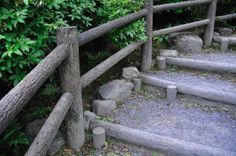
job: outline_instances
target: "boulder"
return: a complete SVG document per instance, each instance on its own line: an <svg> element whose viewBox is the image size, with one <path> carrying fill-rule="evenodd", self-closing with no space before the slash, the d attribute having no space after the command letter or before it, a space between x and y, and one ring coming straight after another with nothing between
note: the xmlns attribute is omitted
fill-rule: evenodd
<svg viewBox="0 0 236 156"><path fill-rule="evenodd" d="M135 67L125 67L127 68L123 68L122 75L122 77L128 80L132 80L136 78L140 77L140 74L137 68Z"/></svg>
<svg viewBox="0 0 236 156"><path fill-rule="evenodd" d="M202 40L199 36L192 34L182 34L184 35L180 35L176 36L175 40L174 41L175 48L179 51L185 52L188 53L200 53L202 49L203 45L203 41Z"/></svg>
<svg viewBox="0 0 236 156"><path fill-rule="evenodd" d="M178 55L178 51L177 50L173 50L161 49L159 52L161 56L168 57L177 57Z"/></svg>
<svg viewBox="0 0 236 156"><path fill-rule="evenodd" d="M117 101L122 100L128 98L131 94L133 87L134 87L132 83L126 80L113 80L99 87L98 92L100 97L105 100L113 100Z"/></svg>
<svg viewBox="0 0 236 156"><path fill-rule="evenodd" d="M44 123L45 123L46 119L37 119L33 121L26 126L25 131L26 134L31 142L32 142L37 135ZM65 141L64 137L60 131L58 131L58 132L49 148L47 152L48 153L46 154L51 156L56 154L62 147L63 146L65 145Z"/></svg>
<svg viewBox="0 0 236 156"><path fill-rule="evenodd" d="M97 100L93 101L93 109L94 111L97 115L106 116L113 110L117 108L116 101L112 100Z"/></svg>
<svg viewBox="0 0 236 156"><path fill-rule="evenodd" d="M221 36L230 36L233 32L234 31L230 28L224 27L222 28L218 28L218 32L219 32Z"/></svg>

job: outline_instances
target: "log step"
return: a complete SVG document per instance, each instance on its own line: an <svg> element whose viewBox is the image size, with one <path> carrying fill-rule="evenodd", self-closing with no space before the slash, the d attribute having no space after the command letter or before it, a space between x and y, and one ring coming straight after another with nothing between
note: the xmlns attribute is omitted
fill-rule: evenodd
<svg viewBox="0 0 236 156"><path fill-rule="evenodd" d="M210 100L223 102L229 104L236 105L236 85L235 83L224 80L222 80L218 77L209 75L210 76L195 75L192 73L180 73L172 72L168 73L163 71L161 71L157 73L142 73L141 76L143 83L159 87L167 88L168 85L176 85L177 87L177 91L181 93L186 94L197 96L203 98L210 99Z"/></svg>
<svg viewBox="0 0 236 156"><path fill-rule="evenodd" d="M166 63L171 65L175 65L185 67L196 69L211 71L228 72L232 73L236 73L236 64L220 62L208 61L202 60L198 60L187 58L179 58L167 57L166 59Z"/></svg>

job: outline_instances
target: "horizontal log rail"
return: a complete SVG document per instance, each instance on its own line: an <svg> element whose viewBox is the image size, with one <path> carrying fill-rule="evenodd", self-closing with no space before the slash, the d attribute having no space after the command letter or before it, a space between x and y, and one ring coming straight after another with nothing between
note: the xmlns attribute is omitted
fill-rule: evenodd
<svg viewBox="0 0 236 156"><path fill-rule="evenodd" d="M159 5L154 6L153 9L154 13L158 12L163 11L174 9L183 8L191 6L206 4L210 3L211 2L213 1L211 0L196 0L192 1L189 1L176 3L172 3Z"/></svg>
<svg viewBox="0 0 236 156"><path fill-rule="evenodd" d="M138 11L117 19L113 20L109 22L98 26L86 31L81 33L78 38L80 44L79 45L79 46L83 46L84 44L88 43L93 40L100 37L109 32L126 25L143 17L146 15L147 15L147 9L142 9ZM163 11L173 9L181 8L198 5L211 3L210 2L213 0L193 0L195 1L181 2L177 3L173 3L158 5L154 6L153 9L154 13L159 11Z"/></svg>
<svg viewBox="0 0 236 156"><path fill-rule="evenodd" d="M209 19L205 19L205 20L198 21L186 24L181 25L168 28L157 30L153 32L153 35L154 37L159 35L163 35L179 31L181 31L194 28L202 26L209 24L210 20Z"/></svg>
<svg viewBox="0 0 236 156"><path fill-rule="evenodd" d="M133 43L122 49L113 55L111 56L107 59L95 67L93 68L82 76L81 79L82 88L86 87L88 85L95 80L105 72L116 64L121 60L127 56L144 43L144 41L140 41Z"/></svg>
<svg viewBox="0 0 236 156"><path fill-rule="evenodd" d="M235 18L236 18L236 13L232 13L234 14L231 14L219 16L216 17L216 21L220 21L231 20Z"/></svg>
<svg viewBox="0 0 236 156"><path fill-rule="evenodd" d="M74 98L72 94L70 93L66 93L62 95L62 96L45 122L43 126L36 137L25 155L26 156L41 156L46 155L46 153L52 142L57 133L59 128L67 113L69 109L73 102Z"/></svg>
<svg viewBox="0 0 236 156"><path fill-rule="evenodd" d="M67 56L68 54L67 49L68 51L68 45L62 45L58 46L45 58L14 88L0 100L0 134L2 133L12 120L21 110L24 106L32 97L38 90L42 85L55 70L62 62Z"/></svg>
<svg viewBox="0 0 236 156"><path fill-rule="evenodd" d="M145 9L143 9L136 12L120 18L113 20L109 22L96 27L84 32L80 34L78 39L80 44L79 46L81 46L97 38L102 36L107 33L113 30L126 25L145 16L147 14L147 10Z"/></svg>

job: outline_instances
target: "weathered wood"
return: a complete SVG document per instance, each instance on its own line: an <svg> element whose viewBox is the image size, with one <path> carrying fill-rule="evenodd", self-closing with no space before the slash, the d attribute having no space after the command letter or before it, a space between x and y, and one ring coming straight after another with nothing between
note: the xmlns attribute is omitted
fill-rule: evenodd
<svg viewBox="0 0 236 156"><path fill-rule="evenodd" d="M168 28L158 30L153 32L153 36L163 35L171 33L185 30L194 28L202 26L209 24L210 20L209 19L205 19L205 20L198 21L186 24L181 25Z"/></svg>
<svg viewBox="0 0 236 156"><path fill-rule="evenodd" d="M175 65L184 67L198 69L212 71L225 72L236 73L236 65L231 63L221 63L210 61L206 61L193 59L183 58L179 58L167 57L166 59L167 63L171 65Z"/></svg>
<svg viewBox="0 0 236 156"><path fill-rule="evenodd" d="M96 27L82 33L80 35L78 39L80 44L78 45L81 46L97 38L102 36L107 33L113 30L126 25L145 16L147 14L147 10L145 9L143 9L136 12L120 18L113 20L109 22Z"/></svg>
<svg viewBox="0 0 236 156"><path fill-rule="evenodd" d="M58 46L44 59L26 76L23 80L6 95L1 99L0 104L0 135L12 120L21 110L25 105L32 97L38 90L47 79L55 70L67 56L68 54L68 45L62 45Z"/></svg>
<svg viewBox="0 0 236 156"><path fill-rule="evenodd" d="M45 122L43 126L36 137L25 155L26 156L42 156L46 155L46 153L52 142L57 133L58 130L68 111L70 107L73 102L74 98L72 94L70 93L66 93L62 95L62 96Z"/></svg>
<svg viewBox="0 0 236 156"><path fill-rule="evenodd" d="M191 6L199 5L203 4L207 4L211 2L213 0L194 0L192 1L187 1L183 2L173 3L158 5L154 6L153 10L155 14L157 12L164 11L174 9L183 8Z"/></svg>
<svg viewBox="0 0 236 156"><path fill-rule="evenodd" d="M220 21L229 20L236 18L236 13L232 14L231 14L219 16L216 17L216 21Z"/></svg>
<svg viewBox="0 0 236 156"><path fill-rule="evenodd" d="M208 15L207 16L209 17L207 17L210 21L210 22L207 26L205 30L205 34L204 39L205 46L210 46L212 42L214 30L215 22L216 11L217 5L217 0L212 0L212 1L209 5Z"/></svg>
<svg viewBox="0 0 236 156"><path fill-rule="evenodd" d="M142 58L141 71L146 71L150 69L151 68L152 60L152 39L153 23L153 0L146 0L146 8L148 12L146 18L146 31L147 41L145 43L142 47Z"/></svg>
<svg viewBox="0 0 236 156"><path fill-rule="evenodd" d="M214 155L220 155L224 156L231 155L235 155L236 153L236 152L226 150L201 144L196 143L183 140L179 140L167 136L163 136L147 132L145 132L141 130L135 129L120 125L102 121L95 120L90 122L90 128L92 129L96 127L103 127L105 130L107 135L123 141L141 146L143 146L154 149L159 149L173 153L173 155L189 155L204 156L209 155L207 156Z"/></svg>
<svg viewBox="0 0 236 156"><path fill-rule="evenodd" d="M70 44L69 51L69 55L59 68L60 72L61 86L63 90L63 92L70 92L75 98L75 100L70 109L66 118L67 137L68 145L72 148L76 150L77 149L83 145L85 137L84 129L83 116L83 108L81 91L80 82L80 68L79 51L78 34L77 27L63 27L58 30L57 37L57 41L58 45L62 44L66 42Z"/></svg>
<svg viewBox="0 0 236 156"><path fill-rule="evenodd" d="M141 41L133 43L122 49L107 59L86 73L81 77L82 88L86 87L88 85L100 76L105 72L116 64L121 60L127 56L136 49L141 46L144 42L145 41Z"/></svg>

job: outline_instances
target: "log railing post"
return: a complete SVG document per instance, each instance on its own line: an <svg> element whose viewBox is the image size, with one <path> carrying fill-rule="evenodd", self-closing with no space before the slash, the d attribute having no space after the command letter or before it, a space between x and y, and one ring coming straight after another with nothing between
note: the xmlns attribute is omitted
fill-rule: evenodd
<svg viewBox="0 0 236 156"><path fill-rule="evenodd" d="M75 98L74 102L71 107L66 117L67 140L68 142L69 147L76 150L83 145L85 137L84 131L83 114L83 108L81 91L80 82L80 68L79 51L78 34L77 27L63 27L58 29L57 36L57 44L59 45L65 43L69 44L70 45L69 50L69 54L65 61L62 64L59 69L60 75L61 85L63 92L70 92Z"/></svg>
<svg viewBox="0 0 236 156"><path fill-rule="evenodd" d="M146 7L148 12L146 18L146 30L147 40L143 46L142 47L142 62L141 69L142 71L146 71L150 69L151 68L152 60L152 41L153 25L153 0L146 0Z"/></svg>
<svg viewBox="0 0 236 156"><path fill-rule="evenodd" d="M212 0L212 1L209 5L208 15L207 16L209 17L207 17L210 21L210 22L207 26L205 31L204 42L205 46L210 46L212 42L214 30L215 22L216 12L217 4L217 0Z"/></svg>

